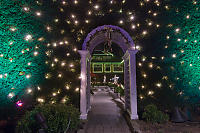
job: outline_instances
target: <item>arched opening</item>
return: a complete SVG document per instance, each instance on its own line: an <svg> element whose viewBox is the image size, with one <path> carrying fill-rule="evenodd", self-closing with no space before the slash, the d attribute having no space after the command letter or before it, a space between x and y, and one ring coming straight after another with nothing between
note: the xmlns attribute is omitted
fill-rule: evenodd
<svg viewBox="0 0 200 133"><path fill-rule="evenodd" d="M110 50L108 51L107 52L106 44L104 43L97 45L91 54L91 73L90 71L91 79L91 84L93 89L96 88L102 87L103 88L110 85L112 83L124 84L124 68L123 70L124 63L122 58L124 54L124 53L120 47L116 44L112 44L111 46L112 46Z"/></svg>
<svg viewBox="0 0 200 133"><path fill-rule="evenodd" d="M78 50L81 56L81 77L80 98L80 110L81 114L80 118L83 119L87 119L87 115L89 110L90 110L90 101L91 79L91 55L96 47L101 44L106 42L107 41L111 43L113 43L117 45L121 48L124 53L123 59L124 67L124 77L125 99L125 108L128 112L130 114L130 118L133 119L138 119L137 110L137 104L136 73L136 55L137 51L135 48L135 44L134 44L132 39L128 33L119 27L111 25L106 25L98 27L90 32L86 38L82 46L82 50Z"/></svg>

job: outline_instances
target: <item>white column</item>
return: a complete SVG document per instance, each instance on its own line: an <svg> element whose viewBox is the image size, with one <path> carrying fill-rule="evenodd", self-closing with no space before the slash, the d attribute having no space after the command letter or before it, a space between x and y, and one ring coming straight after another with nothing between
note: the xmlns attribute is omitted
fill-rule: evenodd
<svg viewBox="0 0 200 133"><path fill-rule="evenodd" d="M91 108L90 98L91 84L91 79L90 70L91 66L90 68L91 58L91 56L89 55L87 59L87 89L86 87L87 91L87 103L88 101L87 109L87 113Z"/></svg>
<svg viewBox="0 0 200 133"><path fill-rule="evenodd" d="M129 56L129 66L130 82L130 102L131 106L130 104L131 111L130 114L131 112L130 116L131 114L131 119L138 119L137 108L137 95L136 80L136 52L137 54L138 50L128 50Z"/></svg>
<svg viewBox="0 0 200 133"><path fill-rule="evenodd" d="M80 50L78 51L81 56L81 81L80 96L80 113L81 111L80 119L87 119L87 89L86 91L87 87L86 89L87 85L87 76L86 78L87 74L87 57L89 53L89 51L85 50Z"/></svg>
<svg viewBox="0 0 200 133"><path fill-rule="evenodd" d="M126 61L129 61L129 53L128 55L127 51L123 57L124 63L124 85L125 91L124 89L125 93L125 110L128 110L129 108L130 98L129 100L130 93L129 95L130 85L126 82L129 80L129 76L128 69L127 69L129 64L130 63Z"/></svg>

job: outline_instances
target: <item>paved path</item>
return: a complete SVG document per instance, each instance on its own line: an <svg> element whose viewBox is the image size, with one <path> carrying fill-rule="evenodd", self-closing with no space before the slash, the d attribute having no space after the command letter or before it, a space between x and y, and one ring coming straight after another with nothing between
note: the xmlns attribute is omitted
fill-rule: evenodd
<svg viewBox="0 0 200 133"><path fill-rule="evenodd" d="M88 122L85 127L85 133L131 133L124 118L121 116L120 112L120 108L118 108L116 104L112 101L112 99L107 92L103 91L98 91L100 92L95 92L94 96L92 96L91 100L91 104L92 108L89 114L88 118Z"/></svg>

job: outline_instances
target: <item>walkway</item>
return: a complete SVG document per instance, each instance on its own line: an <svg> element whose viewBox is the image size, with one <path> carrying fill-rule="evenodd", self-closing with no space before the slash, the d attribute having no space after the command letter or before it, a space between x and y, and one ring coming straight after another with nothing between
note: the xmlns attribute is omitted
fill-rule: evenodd
<svg viewBox="0 0 200 133"><path fill-rule="evenodd" d="M92 96L91 101L92 108L89 114L88 118L88 122L85 128L85 133L131 133L124 118L121 116L120 112L120 108L118 108L116 104L111 100L113 99L109 96L108 92L102 91L97 91L99 92L95 92L94 96Z"/></svg>

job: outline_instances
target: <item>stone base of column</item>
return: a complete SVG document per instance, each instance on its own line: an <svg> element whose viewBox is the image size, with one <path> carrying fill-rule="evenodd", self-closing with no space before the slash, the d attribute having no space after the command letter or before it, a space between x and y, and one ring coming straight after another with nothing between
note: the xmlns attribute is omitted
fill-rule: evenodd
<svg viewBox="0 0 200 133"><path fill-rule="evenodd" d="M137 120L138 119L138 115L132 114L130 114L131 121L132 120Z"/></svg>
<svg viewBox="0 0 200 133"><path fill-rule="evenodd" d="M81 114L80 117L81 120L86 120L87 118L87 114Z"/></svg>
<svg viewBox="0 0 200 133"><path fill-rule="evenodd" d="M87 113L91 110L91 106L90 105L87 111Z"/></svg>

